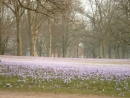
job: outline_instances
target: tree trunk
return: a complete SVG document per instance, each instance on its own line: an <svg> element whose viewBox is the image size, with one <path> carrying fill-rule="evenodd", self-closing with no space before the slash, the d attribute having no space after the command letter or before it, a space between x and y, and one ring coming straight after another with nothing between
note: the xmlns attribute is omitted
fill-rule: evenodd
<svg viewBox="0 0 130 98"><path fill-rule="evenodd" d="M104 47L103 42L100 42L99 51L99 58L104 58Z"/></svg>
<svg viewBox="0 0 130 98"><path fill-rule="evenodd" d="M0 35L0 55L2 55L2 37Z"/></svg>
<svg viewBox="0 0 130 98"><path fill-rule="evenodd" d="M64 45L62 49L63 54L63 58L65 58L67 53L66 47Z"/></svg>
<svg viewBox="0 0 130 98"><path fill-rule="evenodd" d="M96 58L95 47L92 43L93 52L92 50L93 54L93 58Z"/></svg>
<svg viewBox="0 0 130 98"><path fill-rule="evenodd" d="M52 40L51 27L51 20L48 19L48 26L49 38L49 56L52 57Z"/></svg>
<svg viewBox="0 0 130 98"><path fill-rule="evenodd" d="M126 48L125 50L123 46L122 49L122 59L125 59L125 52Z"/></svg>
<svg viewBox="0 0 130 98"><path fill-rule="evenodd" d="M115 53L116 59L119 59L119 45L116 45L115 49Z"/></svg>
<svg viewBox="0 0 130 98"><path fill-rule="evenodd" d="M77 58L79 58L79 49L78 38L76 38L77 50L76 54L77 52Z"/></svg>
<svg viewBox="0 0 130 98"><path fill-rule="evenodd" d="M62 33L62 47L63 57L64 59L67 55L67 47L68 49L67 45L67 41L68 39L67 38L68 34L67 36L68 31L68 27L66 26L68 26L67 21L64 16L62 19L62 30L63 28Z"/></svg>
<svg viewBox="0 0 130 98"><path fill-rule="evenodd" d="M108 58L111 58L111 50L109 46L108 47Z"/></svg>
<svg viewBox="0 0 130 98"><path fill-rule="evenodd" d="M37 25L32 24L31 17L31 13L28 9L28 20L29 30L30 44L30 56L37 56L36 46L37 36L38 31L36 30L36 26ZM34 25L35 27L32 26Z"/></svg>
<svg viewBox="0 0 130 98"><path fill-rule="evenodd" d="M33 56L37 56L36 46L37 36L34 34L38 31L35 32L31 31L30 34L30 55Z"/></svg>
<svg viewBox="0 0 130 98"><path fill-rule="evenodd" d="M30 31L30 56L34 56L34 37L32 33L32 31Z"/></svg>
<svg viewBox="0 0 130 98"><path fill-rule="evenodd" d="M16 16L17 28L17 56L22 56L23 55L22 50L22 46L21 33L20 20L20 16L19 18L17 14Z"/></svg>

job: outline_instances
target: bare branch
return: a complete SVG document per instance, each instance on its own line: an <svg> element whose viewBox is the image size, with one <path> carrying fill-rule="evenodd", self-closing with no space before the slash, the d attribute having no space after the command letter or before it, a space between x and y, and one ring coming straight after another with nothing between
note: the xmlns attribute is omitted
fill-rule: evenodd
<svg viewBox="0 0 130 98"><path fill-rule="evenodd" d="M33 9L23 5L20 1L21 0L18 0L19 3L21 7L22 7L28 10L36 12L42 14L51 18L53 18L53 17L47 14L37 10L38 9Z"/></svg>
<svg viewBox="0 0 130 98"><path fill-rule="evenodd" d="M15 13L15 10L11 8L8 4L3 1L2 3L6 6L14 13Z"/></svg>

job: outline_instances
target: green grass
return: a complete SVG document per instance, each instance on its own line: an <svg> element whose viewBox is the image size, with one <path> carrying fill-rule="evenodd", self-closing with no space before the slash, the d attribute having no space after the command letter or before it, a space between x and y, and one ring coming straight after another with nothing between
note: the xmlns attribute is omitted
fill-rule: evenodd
<svg viewBox="0 0 130 98"><path fill-rule="evenodd" d="M124 88L126 82L123 82L117 83L114 81L108 81L104 80L104 81L92 79L86 80L73 80L69 83L65 83L61 80L54 80L48 81L46 80L44 81L40 79L34 79L30 78L24 79L20 77L6 77L0 76L0 90L4 90L21 91L26 91L41 92L45 92L62 93L69 93L88 94L101 95L114 96L118 96L122 97L124 92L124 96L126 97L130 97L130 91ZM26 80L26 82L20 81L17 80ZM130 84L130 82L128 79L127 83ZM130 85L128 85L128 88L130 88ZM119 88L119 90L116 89Z"/></svg>

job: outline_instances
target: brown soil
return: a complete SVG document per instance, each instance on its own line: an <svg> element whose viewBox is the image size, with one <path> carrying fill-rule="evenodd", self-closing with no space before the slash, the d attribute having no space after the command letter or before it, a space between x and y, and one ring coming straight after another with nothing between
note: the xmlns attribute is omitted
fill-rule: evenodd
<svg viewBox="0 0 130 98"><path fill-rule="evenodd" d="M57 94L53 93L43 93L29 92L18 92L4 91L0 91L0 98L116 98L114 97L103 96L97 95L87 95L73 94L59 94L55 93ZM120 97L115 97L118 98Z"/></svg>

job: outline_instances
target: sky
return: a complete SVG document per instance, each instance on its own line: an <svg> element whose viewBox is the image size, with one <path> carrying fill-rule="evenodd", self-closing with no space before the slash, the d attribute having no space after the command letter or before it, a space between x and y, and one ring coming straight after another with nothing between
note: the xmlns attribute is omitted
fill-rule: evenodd
<svg viewBox="0 0 130 98"><path fill-rule="evenodd" d="M85 12L86 11L90 9L89 7L89 4L86 2L89 0L79 0L81 1L83 6L85 8Z"/></svg>

